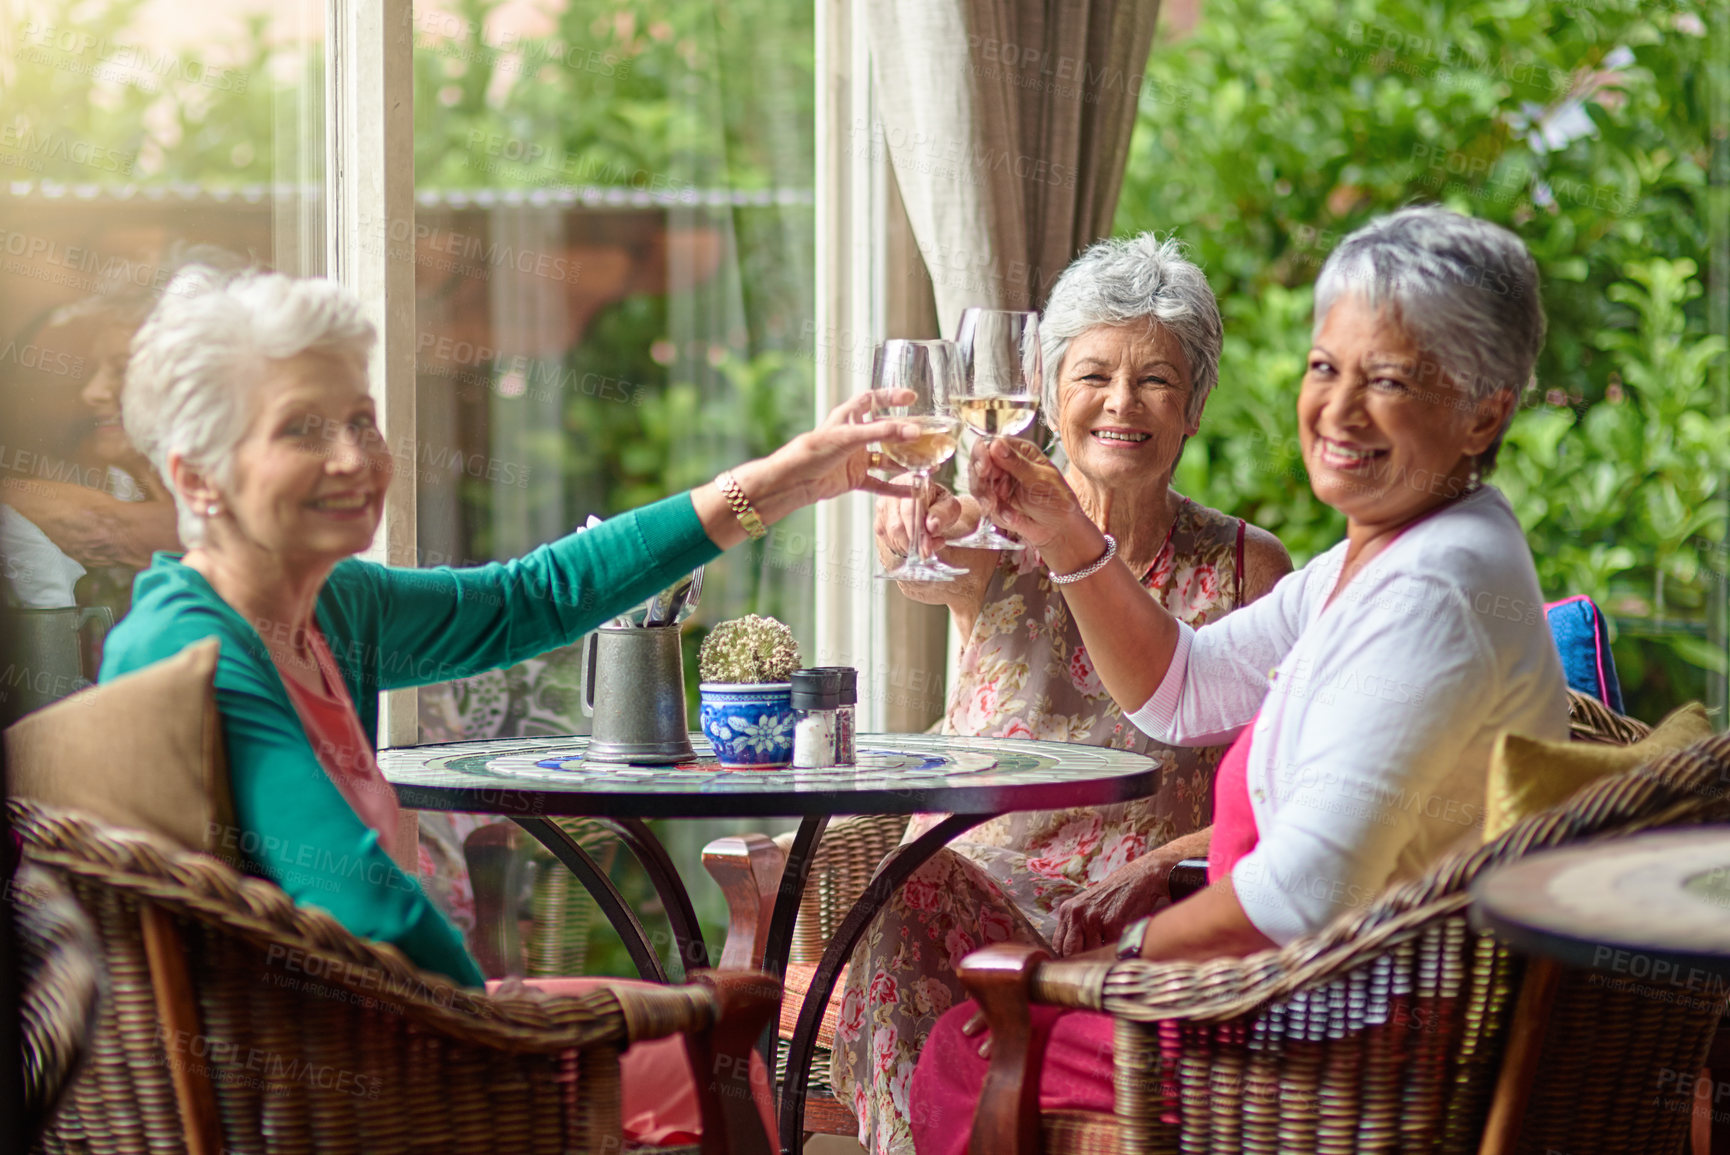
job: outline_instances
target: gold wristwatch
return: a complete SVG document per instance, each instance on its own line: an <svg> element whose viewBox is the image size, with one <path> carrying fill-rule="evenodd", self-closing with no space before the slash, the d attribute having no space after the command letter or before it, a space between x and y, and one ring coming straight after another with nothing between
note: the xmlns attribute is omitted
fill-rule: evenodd
<svg viewBox="0 0 1730 1155"><path fill-rule="evenodd" d="M1144 916L1129 924L1121 934L1116 949L1116 958L1120 960L1137 959L1141 957L1146 930L1153 916Z"/></svg>
<svg viewBox="0 0 1730 1155"><path fill-rule="evenodd" d="M745 495L741 486L730 471L723 471L716 477L716 483L740 524L750 539L761 539L766 535L766 529L756 509Z"/></svg>

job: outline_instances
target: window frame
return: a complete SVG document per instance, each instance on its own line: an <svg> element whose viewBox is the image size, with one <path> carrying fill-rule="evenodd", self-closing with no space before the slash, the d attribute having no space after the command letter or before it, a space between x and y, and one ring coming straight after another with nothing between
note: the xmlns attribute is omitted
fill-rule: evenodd
<svg viewBox="0 0 1730 1155"><path fill-rule="evenodd" d="M326 0L326 267L333 278L356 293L379 335L368 368L380 419L396 464L395 478L388 492L380 529L365 557L391 566L417 565L417 455L415 349L413 50L412 0ZM418 690L409 687L381 694L378 740L381 748L418 743ZM392 245L392 235L407 235L407 243ZM390 226L406 221L407 234Z"/></svg>

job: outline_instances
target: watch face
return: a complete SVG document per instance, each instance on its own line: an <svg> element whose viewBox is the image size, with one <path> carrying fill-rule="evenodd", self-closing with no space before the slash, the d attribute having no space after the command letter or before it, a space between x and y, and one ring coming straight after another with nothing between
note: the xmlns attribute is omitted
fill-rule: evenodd
<svg viewBox="0 0 1730 1155"><path fill-rule="evenodd" d="M1121 935L1117 946L1116 957L1121 960L1141 957L1143 939L1151 917L1144 916L1128 925Z"/></svg>

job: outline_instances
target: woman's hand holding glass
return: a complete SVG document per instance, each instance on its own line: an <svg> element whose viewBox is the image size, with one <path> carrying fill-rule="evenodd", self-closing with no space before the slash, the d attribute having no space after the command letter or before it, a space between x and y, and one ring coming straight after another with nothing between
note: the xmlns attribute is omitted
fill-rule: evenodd
<svg viewBox="0 0 1730 1155"><path fill-rule="evenodd" d="M1017 438L998 438L977 443L971 457L972 491L988 500L996 522L1020 536L1027 546L1038 550L1046 566L1054 573L1069 573L1093 563L1104 550L1103 533L1090 519L1060 471L1034 444Z"/></svg>
<svg viewBox="0 0 1730 1155"><path fill-rule="evenodd" d="M837 406L817 427L792 439L767 457L748 462L731 471L765 523L772 523L807 505L858 489L889 498L908 498L912 491L905 485L883 481L871 474L872 442L888 447L924 435L914 423L894 418L894 408L912 403L917 395L905 390L866 391ZM716 485L708 485L694 492L699 514L714 541L724 549L740 540L744 532Z"/></svg>
<svg viewBox="0 0 1730 1155"><path fill-rule="evenodd" d="M1014 436L1027 430L1037 418L1043 381L1042 353L1036 312L970 308L963 313L956 342L961 354L963 382L953 408L983 443ZM972 533L950 544L963 548L1021 550L1024 545L999 533L983 518Z"/></svg>
<svg viewBox="0 0 1730 1155"><path fill-rule="evenodd" d="M930 473L955 455L961 424L949 407L960 385L960 356L953 342L890 340L878 348L873 371L874 398L885 398L894 389L913 395L905 405L875 400L871 410L878 419L896 418L919 427L920 435L910 440L883 443L882 453L910 471L914 492L913 527L927 523L927 496ZM879 577L902 581L950 581L966 572L925 553L923 535L911 534L904 562Z"/></svg>
<svg viewBox="0 0 1730 1155"><path fill-rule="evenodd" d="M973 531L981 519L979 504L970 496L953 494L943 486L931 482L921 548L927 551L952 544L951 540ZM884 498L877 500L874 518L874 533L880 547L897 558L904 558L911 550L916 529L917 503L915 498Z"/></svg>

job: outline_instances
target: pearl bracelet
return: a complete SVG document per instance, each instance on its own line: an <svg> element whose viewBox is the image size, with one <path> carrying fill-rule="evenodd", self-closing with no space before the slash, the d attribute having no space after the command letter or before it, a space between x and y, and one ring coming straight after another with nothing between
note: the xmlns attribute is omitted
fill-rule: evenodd
<svg viewBox="0 0 1730 1155"><path fill-rule="evenodd" d="M1107 548L1098 559L1087 567L1069 574L1061 575L1050 573L1049 578L1052 583L1060 585L1069 584L1088 577L1102 569L1117 553L1117 542L1111 534L1103 534Z"/></svg>

